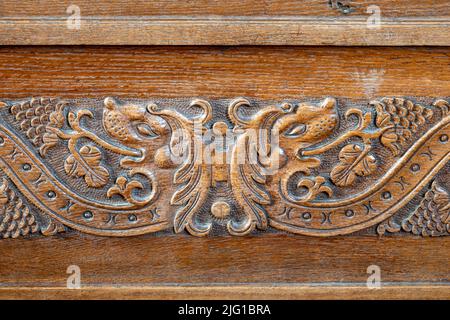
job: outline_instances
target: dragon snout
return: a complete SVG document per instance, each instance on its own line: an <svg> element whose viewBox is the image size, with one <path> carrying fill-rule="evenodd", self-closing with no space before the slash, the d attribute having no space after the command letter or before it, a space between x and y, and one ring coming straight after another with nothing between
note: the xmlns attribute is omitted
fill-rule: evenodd
<svg viewBox="0 0 450 320"><path fill-rule="evenodd" d="M168 126L164 119L160 117L153 115L152 115L147 111L145 114L144 118L144 122L149 126L154 133L160 136L168 132Z"/></svg>

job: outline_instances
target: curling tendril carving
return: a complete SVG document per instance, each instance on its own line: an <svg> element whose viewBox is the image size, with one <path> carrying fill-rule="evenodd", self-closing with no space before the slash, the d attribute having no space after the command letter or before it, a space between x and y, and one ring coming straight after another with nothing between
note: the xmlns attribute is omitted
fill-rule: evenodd
<svg viewBox="0 0 450 320"><path fill-rule="evenodd" d="M286 102L261 107L258 103L242 98L212 102L196 98L186 104L181 103L133 101L125 103L108 97L104 100L102 108L92 107L94 100L64 101L57 99L34 99L1 103L0 140L0 168L3 179L0 218L9 220L12 202L20 207L21 228L12 228L7 237L37 232L41 214L53 223L46 227L56 232L64 226L99 235L120 236L133 235L173 228L176 233L185 231L197 236L204 236L222 229L233 235L244 235L271 227L277 229L305 235L326 236L347 234L374 226L380 234L403 231L423 235L446 235L449 231L449 197L442 183L449 157L450 118L448 100L437 100L430 107L406 98L385 98L370 102L366 107L340 106L335 98L326 98L317 103ZM414 212L404 212L405 205L417 197L422 199ZM19 191L11 196L10 185ZM226 116L221 111L224 105L227 111Z"/></svg>

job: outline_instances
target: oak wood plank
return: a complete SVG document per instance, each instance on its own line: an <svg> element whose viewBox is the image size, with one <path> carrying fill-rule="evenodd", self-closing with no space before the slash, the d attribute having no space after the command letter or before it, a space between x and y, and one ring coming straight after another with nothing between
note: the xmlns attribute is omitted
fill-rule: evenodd
<svg viewBox="0 0 450 320"><path fill-rule="evenodd" d="M388 286L373 290L362 286L296 286L257 285L253 286L163 286L141 287L91 287L80 289L69 289L54 287L30 287L10 288L0 287L0 299L104 299L108 300L115 299L151 299L176 300L180 299L207 300L213 299L226 300L244 300L303 299L311 300L328 299L350 299L354 300L363 299L431 299L435 300L439 299L446 300L450 298L450 286L429 285L393 286Z"/></svg>
<svg viewBox="0 0 450 320"><path fill-rule="evenodd" d="M81 267L81 286L111 285L118 286L147 286L177 284L196 285L225 284L229 285L252 284L308 284L312 283L333 284L366 283L368 265L378 265L381 269L382 285L407 284L413 282L417 284L450 284L448 250L450 238L432 238L389 236L384 237L366 236L316 238L294 235L268 233L244 237L221 237L197 238L183 234L158 236L153 234L124 238L113 238L84 235L77 232L71 232L50 237L40 237L5 239L0 242L0 282L2 287L33 287L37 286L52 287L65 287L68 275L66 271L71 264Z"/></svg>
<svg viewBox="0 0 450 320"><path fill-rule="evenodd" d="M450 3L446 0L377 0L376 2L368 0L338 1L342 4L339 6L336 0L268 0L264 1L256 0L238 0L218 1L204 0L188 1L166 0L147 1L141 0L102 0L96 1L78 0L73 3L79 6L82 14L88 16L154 16L161 15L184 16L205 16L209 15L232 16L240 15L245 16L273 16L277 15L296 16L323 16L340 17L348 15L367 15L367 7L374 4L380 7L382 14L387 17L437 16L450 15ZM67 2L47 0L16 1L12 0L2 0L0 4L0 16L66 16L66 8L72 3ZM348 7L350 11L342 10Z"/></svg>
<svg viewBox="0 0 450 320"><path fill-rule="evenodd" d="M450 46L450 17L437 19L383 20L378 28L368 28L367 18L345 19L341 20L331 19L319 20L287 19L275 18L267 19L217 18L187 19L109 18L82 18L79 29L69 29L66 18L41 17L33 19L12 19L8 18L0 19L0 44L7 45L321 45L344 46L372 46L376 45L387 46Z"/></svg>
<svg viewBox="0 0 450 320"><path fill-rule="evenodd" d="M220 237L198 239L187 236L151 235L122 239L97 237L72 232L52 237L2 240L0 244L0 298L105 298L109 297L150 298L303 298L307 297L328 298L449 298L449 264L448 255L449 239L391 236L380 238L371 236L337 237L322 239L288 235L265 234L242 238ZM243 96L274 100L280 99L331 96L343 99L366 100L379 96L448 97L450 85L450 57L448 48L414 48L248 47L177 47L1 47L0 52L0 90L4 99L46 95L73 98L114 96L139 98L150 97L174 98L184 96L216 98ZM366 269L371 264L380 265L385 288L378 292L361 288L368 276ZM73 263L81 267L84 291L63 290L67 279L66 268ZM310 288L312 283L323 286Z"/></svg>
<svg viewBox="0 0 450 320"><path fill-rule="evenodd" d="M434 97L444 98L449 96L450 80L450 52L448 48L375 48L290 47L0 47L0 86L3 98L17 99L33 96L58 96L62 98L102 98L109 96L140 98L174 98L181 97L234 98L240 96L277 101L290 98L303 99L330 96L367 102L379 96Z"/></svg>

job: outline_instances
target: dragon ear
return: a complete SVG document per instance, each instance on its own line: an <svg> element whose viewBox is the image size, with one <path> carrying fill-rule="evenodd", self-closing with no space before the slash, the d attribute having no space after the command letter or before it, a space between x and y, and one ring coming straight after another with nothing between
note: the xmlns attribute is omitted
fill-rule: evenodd
<svg viewBox="0 0 450 320"><path fill-rule="evenodd" d="M110 110L114 110L116 106L116 102L112 97L108 97L104 99L104 104L106 108Z"/></svg>
<svg viewBox="0 0 450 320"><path fill-rule="evenodd" d="M320 107L323 109L328 110L333 110L336 106L337 102L335 98L333 98L327 97L322 103Z"/></svg>

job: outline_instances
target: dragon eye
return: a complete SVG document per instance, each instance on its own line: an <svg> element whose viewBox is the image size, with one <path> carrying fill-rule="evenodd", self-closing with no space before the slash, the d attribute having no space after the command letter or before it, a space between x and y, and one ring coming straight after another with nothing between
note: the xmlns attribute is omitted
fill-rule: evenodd
<svg viewBox="0 0 450 320"><path fill-rule="evenodd" d="M299 137L299 136L303 135L306 131L307 126L304 124L295 124L291 126L284 132L284 136L291 138Z"/></svg>
<svg viewBox="0 0 450 320"><path fill-rule="evenodd" d="M158 136L151 128L150 126L144 123L141 123L136 126L136 128L137 132L142 135L146 137L150 137L152 138Z"/></svg>

